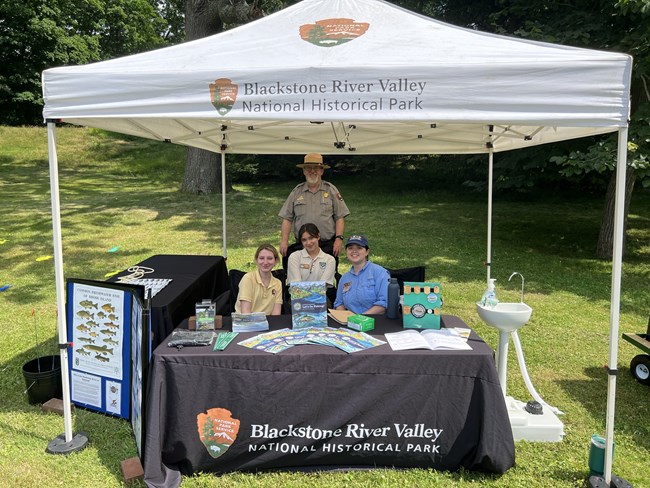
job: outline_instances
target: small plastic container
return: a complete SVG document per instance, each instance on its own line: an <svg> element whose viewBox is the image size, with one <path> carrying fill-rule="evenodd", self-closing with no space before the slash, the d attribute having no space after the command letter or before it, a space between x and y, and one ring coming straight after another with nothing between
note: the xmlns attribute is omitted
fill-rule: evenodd
<svg viewBox="0 0 650 488"><path fill-rule="evenodd" d="M597 434L592 434L591 438L589 456L589 462L590 476L602 476L604 473L604 464L606 444L606 439Z"/></svg>
<svg viewBox="0 0 650 488"><path fill-rule="evenodd" d="M374 318L365 316L364 315L356 314L348 317L347 324L348 328L359 331L363 332L367 331L374 330Z"/></svg>
<svg viewBox="0 0 650 488"><path fill-rule="evenodd" d="M487 307L491 309L495 308L498 303L498 300L495 289L495 283L496 279L490 277L487 288L483 294L481 299L480 304Z"/></svg>

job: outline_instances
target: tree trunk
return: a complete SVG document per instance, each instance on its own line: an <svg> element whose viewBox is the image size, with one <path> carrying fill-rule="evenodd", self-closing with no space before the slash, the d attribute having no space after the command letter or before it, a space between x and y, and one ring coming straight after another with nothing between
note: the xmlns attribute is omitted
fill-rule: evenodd
<svg viewBox="0 0 650 488"><path fill-rule="evenodd" d="M202 194L206 195L220 191L221 183L220 160L220 155L205 150L194 148L188 148L186 154L186 159L184 177L181 189L182 191L194 194Z"/></svg>
<svg viewBox="0 0 650 488"><path fill-rule="evenodd" d="M616 171L614 171L611 176L607 189L605 203L601 221L601 225L597 245L596 256L605 259L612 259L613 255L614 233L615 202L616 180ZM623 237L623 255L625 255L625 233L627 226L627 219L630 201L636 177L634 168L628 166L626 169L626 178L624 206Z"/></svg>
<svg viewBox="0 0 650 488"><path fill-rule="evenodd" d="M185 0L185 32L187 41L198 39L221 32L224 27L224 22L231 24L242 24L261 15L254 4L251 8L245 1L217 0ZM220 155L201 149L189 147L186 152L186 161L183 181L181 190L193 194L209 194L221 191L221 180ZM231 184L227 179L226 186L223 191L228 192L232 190Z"/></svg>
<svg viewBox="0 0 650 488"><path fill-rule="evenodd" d="M185 0L185 32L187 41L194 40L224 31L224 23L231 25L243 24L260 17L263 13L258 9L256 1L251 6L244 0ZM209 194L221 191L220 154L214 153L201 149L189 147L186 153L186 160L182 191L194 194ZM228 178L223 191L230 192L233 188Z"/></svg>
<svg viewBox="0 0 650 488"><path fill-rule="evenodd" d="M209 194L221 191L220 166L220 159L218 154L201 149L188 147L186 153L186 161L183 182L181 187L182 191L194 194ZM185 0L185 34L186 42L221 32L223 28L216 4L208 0Z"/></svg>

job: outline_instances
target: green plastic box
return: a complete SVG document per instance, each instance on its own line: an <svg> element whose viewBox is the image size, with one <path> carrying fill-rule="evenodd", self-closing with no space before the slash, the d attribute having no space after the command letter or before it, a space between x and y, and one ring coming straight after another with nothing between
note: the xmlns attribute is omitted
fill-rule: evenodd
<svg viewBox="0 0 650 488"><path fill-rule="evenodd" d="M403 328L426 329L441 329L440 316L440 308L442 303L441 294L441 283L419 282L404 282L403 309Z"/></svg>
<svg viewBox="0 0 650 488"><path fill-rule="evenodd" d="M363 315L357 314L349 317L347 321L347 326L352 329L363 332L369 331L374 329L374 318L365 316Z"/></svg>

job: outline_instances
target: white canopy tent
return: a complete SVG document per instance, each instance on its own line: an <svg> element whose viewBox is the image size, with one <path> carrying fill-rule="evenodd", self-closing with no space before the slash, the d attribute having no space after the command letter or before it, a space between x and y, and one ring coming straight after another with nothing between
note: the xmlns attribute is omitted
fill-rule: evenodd
<svg viewBox="0 0 650 488"><path fill-rule="evenodd" d="M167 48L89 65L49 69L43 72L44 117L48 122L57 297L58 309L64 310L64 294L57 164L54 121L61 121L221 152L223 164L227 153L251 153L300 154L305 152L375 154L489 154L490 177L493 153L552 142L619 131L614 259L612 266L608 400L605 467L606 481L610 481L621 278L623 215L629 98L632 58L626 55L534 42L473 31L435 21L380 0L304 0L294 6L228 32ZM488 263L491 255L491 206L488 211ZM59 335L65 337L65 315L59 314ZM66 419L66 441L70 441L72 433L68 415ZM64 365L64 394L69 396ZM225 256L226 230L224 214L223 241ZM62 364L67 365L66 350L62 349Z"/></svg>

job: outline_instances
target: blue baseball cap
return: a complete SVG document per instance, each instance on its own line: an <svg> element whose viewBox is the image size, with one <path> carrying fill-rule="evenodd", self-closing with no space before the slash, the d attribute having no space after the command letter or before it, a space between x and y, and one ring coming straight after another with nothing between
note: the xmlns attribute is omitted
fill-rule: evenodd
<svg viewBox="0 0 650 488"><path fill-rule="evenodd" d="M363 247L367 249L369 248L367 239L364 235L354 234L356 235L351 235L348 239L345 245L346 248L351 245L357 245Z"/></svg>

